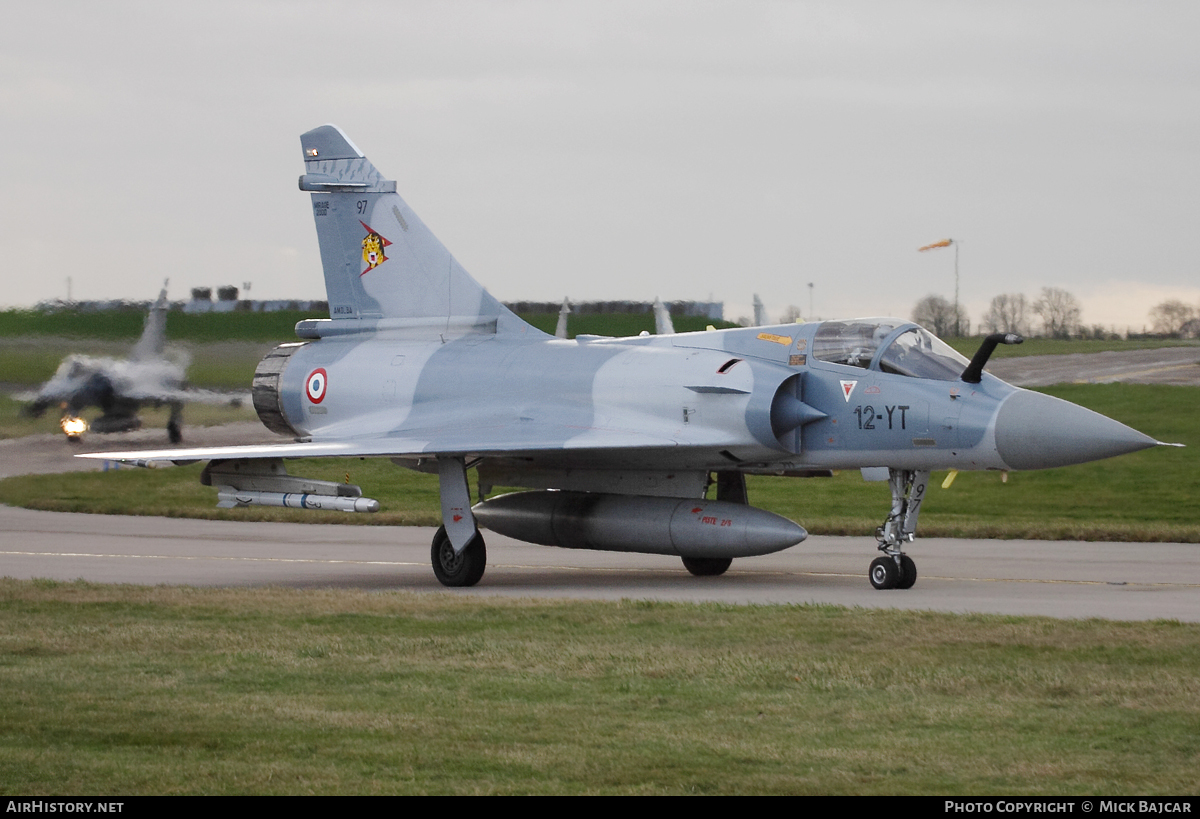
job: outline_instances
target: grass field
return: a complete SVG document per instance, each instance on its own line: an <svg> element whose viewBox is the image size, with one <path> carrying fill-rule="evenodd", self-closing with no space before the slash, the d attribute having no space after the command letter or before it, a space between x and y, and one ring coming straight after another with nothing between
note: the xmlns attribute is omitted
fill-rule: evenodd
<svg viewBox="0 0 1200 819"><path fill-rule="evenodd" d="M96 312L65 309L51 312L14 309L0 311L0 338L23 338L46 336L91 341L117 341L132 343L142 335L147 309L130 308ZM294 325L301 319L319 316L310 311L282 311L270 313L239 312L195 314L172 311L167 314L167 340L205 343L236 340L241 341L268 342L294 339Z"/></svg>
<svg viewBox="0 0 1200 819"><path fill-rule="evenodd" d="M359 793L572 794L1195 794L1200 781L1200 626L858 610L819 606L749 606L496 600L425 594L127 587L0 579L0 794L355 794Z"/></svg>
<svg viewBox="0 0 1200 819"><path fill-rule="evenodd" d="M1186 443L1187 449L1157 448L1100 462L1059 469L1010 474L1006 484L998 473L961 473L949 490L939 487L945 473L938 474L922 509L920 536L1006 537L1056 539L1200 542L1200 516L1196 501L1198 486L1196 453L1200 448L1200 415L1193 410L1200 401L1200 387L1108 384L1063 386L1044 391L1102 412L1162 440ZM440 521L436 477L398 468L386 460L314 459L290 464L292 474L360 484L368 496L379 499L383 510L374 516L262 508L216 510L214 489L198 485L199 466L152 470L124 469L117 472L19 477L0 481L0 502L55 511L161 515L232 519L312 521L384 525L437 525ZM886 514L890 497L885 483L865 483L856 469L825 479L751 477L748 484L751 503L797 521L814 534L870 535Z"/></svg>
<svg viewBox="0 0 1200 819"><path fill-rule="evenodd" d="M131 342L82 340L57 337L35 337L19 339L0 338L0 383L30 389L48 380L67 356L79 354L97 358L125 358L133 347ZM171 342L166 349L171 360L187 362L187 377L190 385L207 389L248 392L257 363L276 345L270 342L236 341L205 343Z"/></svg>

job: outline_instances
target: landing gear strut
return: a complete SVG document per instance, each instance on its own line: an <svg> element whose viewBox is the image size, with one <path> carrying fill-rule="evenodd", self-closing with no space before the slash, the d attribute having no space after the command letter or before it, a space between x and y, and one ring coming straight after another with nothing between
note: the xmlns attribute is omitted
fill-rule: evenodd
<svg viewBox="0 0 1200 819"><path fill-rule="evenodd" d="M883 556L875 559L870 565L869 580L875 589L909 589L916 583L917 571L914 561L901 551L901 546L914 540L920 509L928 483L929 471L889 469L889 482L892 498L891 510L884 522L876 531L876 538Z"/></svg>
<svg viewBox="0 0 1200 819"><path fill-rule="evenodd" d="M174 401L170 406L170 415L167 426L168 438L171 444L176 444L182 443L182 404Z"/></svg>
<svg viewBox="0 0 1200 819"><path fill-rule="evenodd" d="M443 457L438 460L439 487L444 525L439 528L432 541L431 558L434 572L439 582L448 587L467 587L475 585L483 576L486 565L486 550L483 538L477 527L471 508L465 461L460 457Z"/></svg>

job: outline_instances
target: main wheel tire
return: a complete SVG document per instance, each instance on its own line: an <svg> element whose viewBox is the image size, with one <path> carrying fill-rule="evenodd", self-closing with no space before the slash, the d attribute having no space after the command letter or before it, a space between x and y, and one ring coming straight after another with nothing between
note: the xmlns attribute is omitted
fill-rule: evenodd
<svg viewBox="0 0 1200 819"><path fill-rule="evenodd" d="M695 576L720 576L728 570L732 562L732 558L695 558L683 557L682 562L686 569Z"/></svg>
<svg viewBox="0 0 1200 819"><path fill-rule="evenodd" d="M896 589L911 589L917 580L917 570L914 561L907 555L901 555L900 570L900 577L896 585Z"/></svg>
<svg viewBox="0 0 1200 819"><path fill-rule="evenodd" d="M169 421L167 427L168 437L170 444L177 444L182 443L183 438L180 424L174 421Z"/></svg>
<svg viewBox="0 0 1200 819"><path fill-rule="evenodd" d="M870 582L875 589L886 590L896 588L899 580L899 571L893 558L886 556L877 558L870 564L869 575Z"/></svg>
<svg viewBox="0 0 1200 819"><path fill-rule="evenodd" d="M434 572L439 582L448 587L469 587L477 584L482 577L486 567L486 548L482 535L477 531L465 548L456 555L444 526L438 529L432 541L431 559Z"/></svg>

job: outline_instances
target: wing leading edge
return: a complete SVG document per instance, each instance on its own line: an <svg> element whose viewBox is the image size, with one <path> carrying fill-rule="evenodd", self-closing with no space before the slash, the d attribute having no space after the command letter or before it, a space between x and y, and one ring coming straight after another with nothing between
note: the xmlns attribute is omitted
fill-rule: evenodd
<svg viewBox="0 0 1200 819"><path fill-rule="evenodd" d="M682 443L676 438L623 429L547 430L543 427L537 431L515 432L499 429L458 429L423 436L416 431L376 438L332 441L294 442L256 446L209 447L86 453L76 457L132 463L157 461L190 462L205 460L328 457L411 457L470 454L479 456L575 450L674 448Z"/></svg>

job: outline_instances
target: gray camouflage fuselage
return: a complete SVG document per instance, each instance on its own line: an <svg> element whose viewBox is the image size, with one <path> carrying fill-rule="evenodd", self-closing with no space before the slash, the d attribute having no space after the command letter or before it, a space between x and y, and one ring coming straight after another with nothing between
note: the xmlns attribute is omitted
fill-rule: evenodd
<svg viewBox="0 0 1200 819"><path fill-rule="evenodd" d="M558 340L531 330L517 337L480 333L443 340L444 332L390 330L369 335L325 338L297 349L287 364L280 387L284 413L297 436L317 441L403 439L405 454L456 454L521 459L532 467L771 471L882 466L929 470L1030 469L1087 461L1153 442L1144 436L1123 434L1117 424L1072 404L1015 388L986 373L979 384L931 380L819 361L795 350L810 348L818 323L630 338ZM812 420L787 430L771 412L792 385L799 400L812 410ZM1083 448L1046 446L1079 426L1099 428L1106 440ZM320 368L328 374L320 403L307 395L306 379ZM900 332L915 325L893 319ZM1055 430L1048 437L1036 434L1039 427Z"/></svg>

